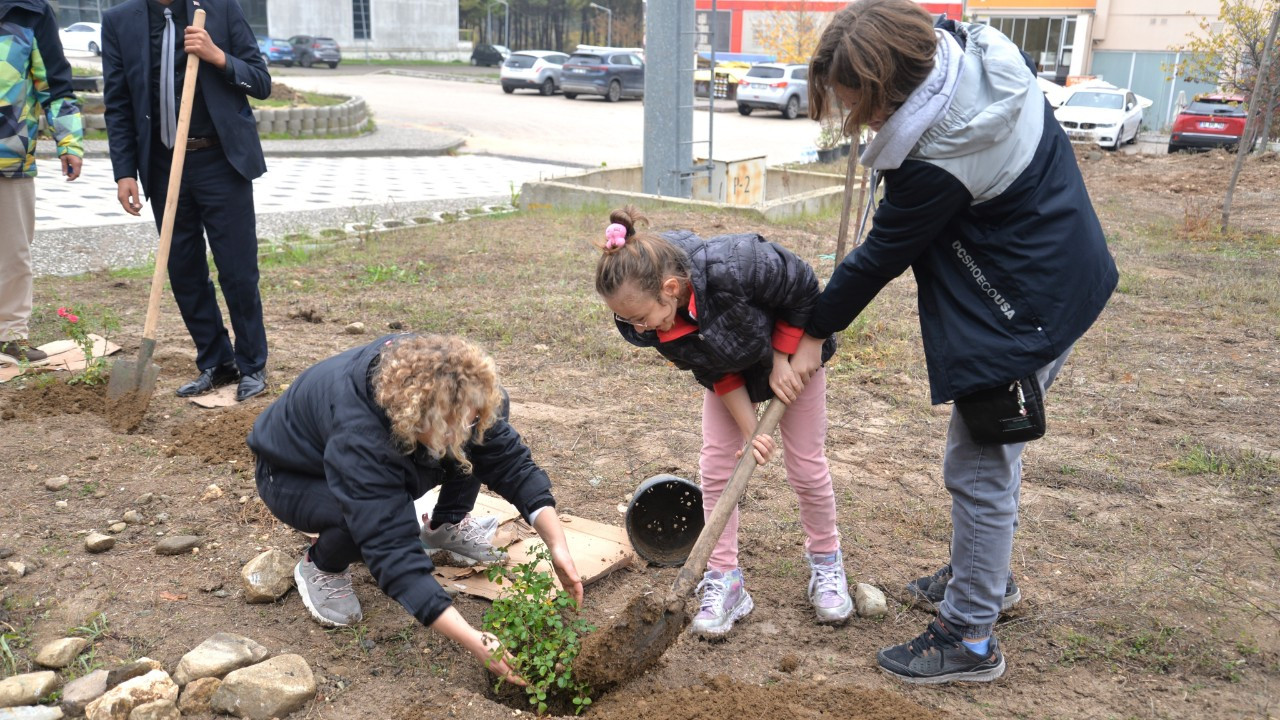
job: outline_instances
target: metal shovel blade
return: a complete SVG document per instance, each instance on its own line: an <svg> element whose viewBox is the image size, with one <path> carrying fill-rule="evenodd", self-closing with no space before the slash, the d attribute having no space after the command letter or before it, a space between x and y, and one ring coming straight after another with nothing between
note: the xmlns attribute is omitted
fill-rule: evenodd
<svg viewBox="0 0 1280 720"><path fill-rule="evenodd" d="M107 392L108 416L114 430L121 432L130 432L137 428L145 414L155 387L160 368L151 361L155 341L144 340L142 349L137 360L121 358L112 365Z"/></svg>

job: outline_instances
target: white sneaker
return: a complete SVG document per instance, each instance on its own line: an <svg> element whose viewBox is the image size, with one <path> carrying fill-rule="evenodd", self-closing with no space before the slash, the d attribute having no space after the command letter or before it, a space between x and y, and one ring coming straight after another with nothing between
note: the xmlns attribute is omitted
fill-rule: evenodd
<svg viewBox="0 0 1280 720"><path fill-rule="evenodd" d="M508 556L506 552L492 545L492 539L498 527L497 517L474 518L468 515L459 523L445 523L435 529L431 529L429 520L425 523L420 533L420 539L425 551L429 554L442 550L449 553L453 561L466 566L478 564L493 564L506 562Z"/></svg>
<svg viewBox="0 0 1280 720"><path fill-rule="evenodd" d="M808 589L809 599L815 610L821 623L842 623L848 620L854 609L854 604L850 596L841 551L837 550L833 553L817 555L805 554L811 568L811 577Z"/></svg>
<svg viewBox="0 0 1280 720"><path fill-rule="evenodd" d="M754 606L752 599L745 589L743 577L740 568L728 572L708 571L694 592L703 592L699 611L692 622L690 632L705 637L722 637L732 630L735 622L750 613Z"/></svg>

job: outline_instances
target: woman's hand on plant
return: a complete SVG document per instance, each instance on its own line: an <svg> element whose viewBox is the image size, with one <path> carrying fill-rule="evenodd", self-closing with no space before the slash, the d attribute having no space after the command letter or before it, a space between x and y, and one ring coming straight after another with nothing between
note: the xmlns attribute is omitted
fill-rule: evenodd
<svg viewBox="0 0 1280 720"><path fill-rule="evenodd" d="M568 550L567 543L550 549L553 566L563 588L569 592L575 603L576 607L581 608L584 595L583 586L579 574Z"/></svg>
<svg viewBox="0 0 1280 720"><path fill-rule="evenodd" d="M770 374L769 383L776 397L786 404L791 404L803 390L805 382L793 369L787 355L775 351L773 364Z"/></svg>
<svg viewBox="0 0 1280 720"><path fill-rule="evenodd" d="M776 448L775 442L771 435L761 434L755 437L751 442L750 446L754 457L758 465L762 465L768 462L771 458ZM735 458L741 458L744 450L739 450L736 454Z"/></svg>
<svg viewBox="0 0 1280 720"><path fill-rule="evenodd" d="M471 652L478 657L489 671L506 682L523 687L529 684L513 670L514 659L510 653L504 649L496 636L487 632L478 632L479 651L468 647Z"/></svg>

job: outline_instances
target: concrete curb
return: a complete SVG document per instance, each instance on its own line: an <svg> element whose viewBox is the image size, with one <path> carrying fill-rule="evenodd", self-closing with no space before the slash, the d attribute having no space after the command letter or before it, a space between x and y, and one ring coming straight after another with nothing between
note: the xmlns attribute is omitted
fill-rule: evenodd
<svg viewBox="0 0 1280 720"><path fill-rule="evenodd" d="M467 142L462 138L453 138L447 144L431 147L420 147L351 148L309 149L271 149L264 141L263 152L266 157L418 157L450 155L455 153ZM94 159L110 158L109 150L86 149L84 157ZM55 158L52 154L40 153L39 157ZM316 139L310 142L322 143L325 141Z"/></svg>

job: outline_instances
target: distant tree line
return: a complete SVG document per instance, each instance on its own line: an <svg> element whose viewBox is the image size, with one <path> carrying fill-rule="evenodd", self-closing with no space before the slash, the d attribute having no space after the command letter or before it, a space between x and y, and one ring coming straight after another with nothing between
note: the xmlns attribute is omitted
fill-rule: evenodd
<svg viewBox="0 0 1280 720"><path fill-rule="evenodd" d="M460 27L469 30L476 43L508 44L512 50L537 49L572 52L578 44L605 45L608 38L609 25L607 12L590 7L591 0L510 0L510 32L503 26L507 11L503 4L490 0L459 0ZM614 46L640 47L643 40L643 0L596 0L597 4L612 9L612 42Z"/></svg>

